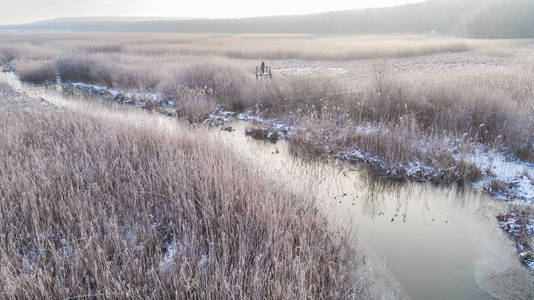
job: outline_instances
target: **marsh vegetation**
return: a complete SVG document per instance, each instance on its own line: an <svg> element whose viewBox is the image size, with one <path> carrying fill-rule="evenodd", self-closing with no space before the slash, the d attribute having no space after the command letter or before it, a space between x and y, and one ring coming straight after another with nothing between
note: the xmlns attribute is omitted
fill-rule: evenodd
<svg viewBox="0 0 534 300"><path fill-rule="evenodd" d="M185 291L178 296L202 297L221 294L230 297L348 298L361 296L362 282L356 281L349 270L354 256L350 234L333 230L316 205L315 195L295 193L240 159L234 151L205 136L208 129L198 124L227 126L233 116L249 122L248 134L274 142L285 137L290 152L308 160L340 159L368 167L374 174L399 180L475 186L479 190L517 200L534 200L534 54L531 40L477 40L435 36L401 35L329 37L309 35L249 35L105 34L73 33L69 34L9 34L0 36L0 63L23 81L80 90L122 103L139 104L150 111L160 111L173 118L141 111L78 106L63 110L36 110L11 105L0 114L4 144L0 147L3 202L0 207L7 219L0 226L9 238L1 246L0 282L9 294L33 297L81 295L170 297L175 291ZM254 78L254 68L263 59L273 68L273 80L258 82ZM3 100L28 97L4 85ZM529 249L524 263L531 262Z"/></svg>
<svg viewBox="0 0 534 300"><path fill-rule="evenodd" d="M0 244L0 294L2 298L60 298L78 297L121 298L125 297L184 298L224 297L229 298L356 298L362 283L357 283L349 269L353 256L350 235L332 230L314 205L313 195L296 195L275 181L262 176L261 170L247 165L238 155L209 138L199 139L203 132L158 116L132 111L115 110L98 106L61 108L50 105L43 107L38 100L30 99L2 83L0 93L0 137L3 141L0 147L0 230L5 237Z"/></svg>
<svg viewBox="0 0 534 300"><path fill-rule="evenodd" d="M3 35L0 53L16 70L22 80L55 82L58 77L64 82L77 82L124 90L146 91L158 94L164 102L176 108L176 115L192 122L202 122L219 111L252 111L260 117L270 119L282 118L296 129L296 135L290 141L298 152L331 155L356 160L363 160L347 153L357 149L366 161L376 160L375 166L388 176L435 182L479 181L485 170L480 170L466 157L477 151L496 151L514 159L530 162L534 161L534 106L531 101L534 90L532 61L528 41L499 41L417 36L320 37L309 35L239 35L235 36L152 34L54 34L49 35ZM275 80L259 85L254 82L251 74L257 59L269 59L275 67ZM315 66L300 73L287 69L295 63ZM154 107L158 104L145 100L144 105Z"/></svg>

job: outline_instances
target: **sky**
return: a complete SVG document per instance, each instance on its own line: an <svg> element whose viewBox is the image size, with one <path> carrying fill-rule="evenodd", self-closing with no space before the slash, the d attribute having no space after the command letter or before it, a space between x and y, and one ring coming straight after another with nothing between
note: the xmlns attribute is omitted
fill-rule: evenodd
<svg viewBox="0 0 534 300"><path fill-rule="evenodd" d="M167 17L218 18L237 18L276 15L307 14L338 10L390 6L423 1L421 0L256 0L130 0L0 0L0 24L17 24L63 17L114 16L144 16Z"/></svg>

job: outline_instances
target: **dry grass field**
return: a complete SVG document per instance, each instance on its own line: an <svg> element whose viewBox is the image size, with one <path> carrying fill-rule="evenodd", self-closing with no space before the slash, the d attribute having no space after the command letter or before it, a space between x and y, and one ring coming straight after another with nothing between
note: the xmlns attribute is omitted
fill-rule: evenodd
<svg viewBox="0 0 534 300"><path fill-rule="evenodd" d="M353 256L349 235L329 230L325 220L313 205L313 195L297 195L288 191L276 181L263 176L261 170L248 166L238 155L209 138L199 139L203 132L159 116L137 111L77 106L59 109L49 105L44 108L39 102L11 90L6 83L0 83L0 140L0 233L0 298L155 298L299 298L352 299L358 296L360 286L355 283L349 268Z"/></svg>
<svg viewBox="0 0 534 300"><path fill-rule="evenodd" d="M31 81L55 81L58 76L65 82L81 82L126 90L155 91L177 106L178 115L192 122L201 122L218 109L240 111L252 110L266 118L289 117L294 124L307 124L306 132L315 139L311 142L299 135L297 146L306 148L310 145L329 146L330 152L341 154L355 147L376 157L395 170L393 163L416 157L416 164L443 171L440 176L418 176L425 180L449 182L470 177L477 180L479 172L452 156L472 152L480 145L529 162L534 161L534 105L532 99L534 92L534 57L531 40L474 40L449 37L406 35L323 37L308 35L234 35L124 34L16 34L0 36L0 53L17 71L21 79ZM274 79L266 84L257 85L254 81L254 68L263 59L274 68ZM359 134L361 127L381 128L375 137ZM396 170L404 177L405 165ZM456 168L452 177L445 170ZM317 147L303 151L316 153Z"/></svg>
<svg viewBox="0 0 534 300"><path fill-rule="evenodd" d="M224 35L68 33L64 34L0 34L0 63L26 81L84 88L123 103L140 103L149 110L172 111L183 123L155 114L78 107L60 112L53 109L33 111L14 106L0 113L0 184L1 210L0 231L6 235L0 246L0 282L6 296L41 297L65 297L79 295L114 297L184 297L203 298L217 295L230 298L358 298L360 291L347 268L351 254L349 238L340 232L330 232L328 225L314 206L314 195L298 195L285 191L275 179L263 178L261 171L244 164L236 154L209 139L196 124L213 124L212 119L242 113L254 120L261 137L286 136L292 153L313 159L331 157L367 165L389 178L446 183L480 183L480 189L512 198L534 198L534 40L475 40L431 35L335 36L293 35ZM273 68L273 80L256 82L255 67L263 61ZM25 97L4 86L1 98ZM146 95L132 101L125 94Z"/></svg>

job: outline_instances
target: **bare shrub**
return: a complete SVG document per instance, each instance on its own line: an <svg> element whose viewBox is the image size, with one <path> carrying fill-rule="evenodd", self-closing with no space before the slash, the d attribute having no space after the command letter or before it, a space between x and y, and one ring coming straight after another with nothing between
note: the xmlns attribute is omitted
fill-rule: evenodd
<svg viewBox="0 0 534 300"><path fill-rule="evenodd" d="M280 136L279 132L277 130L273 130L268 128L252 127L254 128L248 128L244 131L246 135L258 140L266 140L275 143L279 140Z"/></svg>
<svg viewBox="0 0 534 300"><path fill-rule="evenodd" d="M203 89L209 94L213 95L219 105L235 110L240 110L244 107L246 102L245 95L251 80L243 71L228 64L214 63L196 63L177 70L161 83L159 89L167 95L172 95L175 91L177 87L184 86L193 89Z"/></svg>
<svg viewBox="0 0 534 300"><path fill-rule="evenodd" d="M129 65L115 64L111 66L105 64L105 59L102 64L99 64L96 68L102 67L106 70L107 69L111 75L113 83L122 88L127 89L154 90L160 83L167 75L167 73L159 71L157 66L135 65Z"/></svg>
<svg viewBox="0 0 534 300"><path fill-rule="evenodd" d="M324 106L331 102L335 102L342 98L345 91L342 85L332 77L292 77L284 80L276 80L267 84L262 86L257 92L256 98L258 102L257 107L264 114L268 116L284 114L300 113L307 115L315 112L320 114Z"/></svg>
<svg viewBox="0 0 534 300"><path fill-rule="evenodd" d="M531 267L534 262L534 230L532 229L534 225L534 210L531 206L518 205L516 206L511 206L508 212L500 214L497 219L500 223L502 229L508 233L515 242L517 250L520 254L520 260L525 264Z"/></svg>
<svg viewBox="0 0 534 300"><path fill-rule="evenodd" d="M97 63L93 62L90 66L91 70L90 71L91 82L97 84L101 84L111 88L116 86L117 81L117 74L122 70L118 69L117 71L117 65L110 63Z"/></svg>
<svg viewBox="0 0 534 300"><path fill-rule="evenodd" d="M499 180L492 180L490 183L485 185L484 188L486 191L494 193L506 194L510 189L515 188L517 184L515 183L507 182Z"/></svg>
<svg viewBox="0 0 534 300"><path fill-rule="evenodd" d="M55 65L62 80L74 82L79 82L92 83L94 78L91 73L91 62L86 58L75 56L68 57L59 58L54 61Z"/></svg>
<svg viewBox="0 0 534 300"><path fill-rule="evenodd" d="M121 69L111 61L105 61L103 57L98 56L94 57L90 56L84 57L80 55L72 55L74 56L69 56L58 58L53 61L62 80L70 82L79 82L97 84L112 87L116 85Z"/></svg>
<svg viewBox="0 0 534 300"><path fill-rule="evenodd" d="M21 80L28 81L55 81L59 73L54 63L48 62L39 63L37 62L33 62L31 63L19 63L17 66L17 71L19 76Z"/></svg>

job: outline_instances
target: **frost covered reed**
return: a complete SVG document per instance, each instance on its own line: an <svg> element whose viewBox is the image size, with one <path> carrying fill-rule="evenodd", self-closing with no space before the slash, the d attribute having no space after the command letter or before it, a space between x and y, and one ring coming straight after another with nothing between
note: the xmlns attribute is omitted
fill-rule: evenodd
<svg viewBox="0 0 534 300"><path fill-rule="evenodd" d="M349 269L352 255L349 236L330 229L315 207L313 195L298 195L288 191L278 182L264 177L262 172L245 163L237 154L221 145L201 129L193 130L172 120L144 112L121 111L71 104L61 109L30 109L21 105L22 101L11 101L6 97L25 97L11 93L1 93L0 105L12 105L0 113L0 187L0 298L177 298L348 299L358 298L360 285L355 284Z"/></svg>

